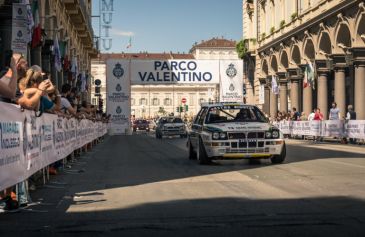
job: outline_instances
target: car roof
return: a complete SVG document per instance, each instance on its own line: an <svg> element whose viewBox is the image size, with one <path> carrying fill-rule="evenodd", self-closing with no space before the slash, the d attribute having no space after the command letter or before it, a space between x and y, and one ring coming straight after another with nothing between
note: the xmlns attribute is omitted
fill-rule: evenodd
<svg viewBox="0 0 365 237"><path fill-rule="evenodd" d="M240 106L251 107L256 107L256 105L246 104L242 102L212 102L208 103L203 103L202 102L201 107L206 107L210 108L210 107L227 106L238 106L242 107Z"/></svg>

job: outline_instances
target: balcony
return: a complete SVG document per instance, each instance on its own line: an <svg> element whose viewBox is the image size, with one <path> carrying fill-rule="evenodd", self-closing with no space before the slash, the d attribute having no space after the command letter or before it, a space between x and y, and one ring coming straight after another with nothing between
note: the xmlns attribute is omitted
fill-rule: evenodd
<svg viewBox="0 0 365 237"><path fill-rule="evenodd" d="M70 17L72 23L75 27L79 35L83 40L83 42L86 46L87 47L93 47L93 39L94 35L93 28L92 28L90 15L86 5L85 0L64 0L65 7Z"/></svg>

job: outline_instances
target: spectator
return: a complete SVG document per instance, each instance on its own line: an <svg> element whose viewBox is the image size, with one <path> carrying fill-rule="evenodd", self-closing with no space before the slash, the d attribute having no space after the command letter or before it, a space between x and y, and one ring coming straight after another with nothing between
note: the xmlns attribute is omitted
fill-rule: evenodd
<svg viewBox="0 0 365 237"><path fill-rule="evenodd" d="M310 121L314 120L315 112L316 114L316 109L312 109L314 110L309 114L308 119L308 121Z"/></svg>
<svg viewBox="0 0 365 237"><path fill-rule="evenodd" d="M313 120L318 121L318 120L322 121L323 119L323 115L318 107L316 110L316 112L314 116Z"/></svg>
<svg viewBox="0 0 365 237"><path fill-rule="evenodd" d="M26 76L19 80L19 89L22 95L18 100L19 105L20 105L24 108L38 111L40 108L42 111L51 109L53 107L53 103L47 98L48 91L51 92L54 88L50 80L43 81L43 77L41 72L31 69L27 69Z"/></svg>
<svg viewBox="0 0 365 237"><path fill-rule="evenodd" d="M69 96L71 92L71 85L67 84L65 84L62 86L61 93L61 110L62 112L70 114L74 116L74 117L78 117L76 110L74 109L70 103L67 98L67 96Z"/></svg>
<svg viewBox="0 0 365 237"><path fill-rule="evenodd" d="M346 118L347 122L349 120L356 120L356 113L357 112L353 111L353 107L352 105L348 105L348 111L346 115Z"/></svg>
<svg viewBox="0 0 365 237"><path fill-rule="evenodd" d="M302 112L301 114L300 121L307 121L308 119L306 114L304 113L306 112Z"/></svg>
<svg viewBox="0 0 365 237"><path fill-rule="evenodd" d="M295 107L293 107L292 118L293 121L298 121L300 117L300 114Z"/></svg>
<svg viewBox="0 0 365 237"><path fill-rule="evenodd" d="M18 72L17 68L19 63L22 59L20 54L13 54L11 58L10 65L10 69L8 69L5 75L1 77L0 82L0 101L8 101L15 98L17 86Z"/></svg>
<svg viewBox="0 0 365 237"><path fill-rule="evenodd" d="M350 120L356 120L356 113L357 112L353 111L353 107L352 105L348 105L348 111L346 115L346 122L348 122ZM349 140L351 144L357 143L356 142L356 140L352 138L349 139Z"/></svg>
<svg viewBox="0 0 365 237"><path fill-rule="evenodd" d="M332 108L330 110L329 116L329 120L339 120L340 118L340 111L338 107L337 109L337 105L336 102L333 102L332 104Z"/></svg>
<svg viewBox="0 0 365 237"><path fill-rule="evenodd" d="M316 112L313 119L315 121L322 121L323 119L323 115L318 107L316 110ZM319 137L314 136L314 141L317 141L318 139L318 138L322 139Z"/></svg>

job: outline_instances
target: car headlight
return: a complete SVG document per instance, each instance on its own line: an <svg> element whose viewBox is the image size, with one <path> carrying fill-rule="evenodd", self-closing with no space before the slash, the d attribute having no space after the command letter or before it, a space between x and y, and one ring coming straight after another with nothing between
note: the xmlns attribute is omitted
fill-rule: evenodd
<svg viewBox="0 0 365 237"><path fill-rule="evenodd" d="M227 138L227 133L225 132L214 132L212 135L212 139L215 140L226 140Z"/></svg>
<svg viewBox="0 0 365 237"><path fill-rule="evenodd" d="M220 139L226 139L227 138L227 134L225 132L221 132L219 135Z"/></svg>
<svg viewBox="0 0 365 237"><path fill-rule="evenodd" d="M272 133L270 131L266 131L265 134L265 138L271 138L272 137Z"/></svg>
<svg viewBox="0 0 365 237"><path fill-rule="evenodd" d="M220 136L218 132L214 132L212 135L212 138L216 140L218 140Z"/></svg>
<svg viewBox="0 0 365 237"><path fill-rule="evenodd" d="M280 132L278 130L274 130L272 133L272 137L275 138L279 138L280 136Z"/></svg>

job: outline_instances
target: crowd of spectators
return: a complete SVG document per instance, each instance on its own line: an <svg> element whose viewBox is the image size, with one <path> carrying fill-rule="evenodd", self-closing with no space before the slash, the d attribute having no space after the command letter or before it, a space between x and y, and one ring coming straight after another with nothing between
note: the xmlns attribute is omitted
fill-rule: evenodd
<svg viewBox="0 0 365 237"><path fill-rule="evenodd" d="M81 100L81 96L76 87L74 87L70 84L64 84L60 90L53 83L48 73L44 72L40 66L36 65L29 66L26 60L19 54L13 54L10 62L10 66L7 70L5 74L0 77L0 101L19 104L22 109L32 110L36 112L37 116L40 116L44 113L51 113L70 118L73 117L80 119L85 118L93 120L104 121L109 118L95 107L85 100Z"/></svg>
<svg viewBox="0 0 365 237"><path fill-rule="evenodd" d="M2 102L18 104L23 112L25 110L33 110L38 118L44 113L50 113L67 118L88 119L95 121L99 121L108 122L109 116L98 110L96 106L92 105L85 100L81 100L82 97L76 88L71 85L66 83L59 90L52 81L49 74L43 71L41 67L37 65L29 66L27 60L21 55L16 53L11 56L9 67L4 69L0 75L0 101ZM15 209L21 204L19 200L19 195L15 193L15 190L23 189L28 186L28 182L23 182L16 187L10 187L5 190L0 190L0 209ZM49 166L49 173L56 174L55 168L59 167L59 161ZM34 184L37 174L29 178L29 186L34 188Z"/></svg>

